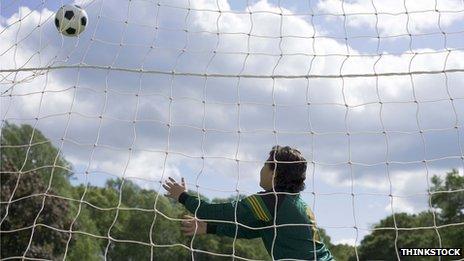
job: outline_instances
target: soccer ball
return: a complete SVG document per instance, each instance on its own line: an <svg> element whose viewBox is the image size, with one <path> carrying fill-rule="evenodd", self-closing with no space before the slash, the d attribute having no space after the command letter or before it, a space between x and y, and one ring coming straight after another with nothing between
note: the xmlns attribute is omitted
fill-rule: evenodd
<svg viewBox="0 0 464 261"><path fill-rule="evenodd" d="M55 25L58 31L64 35L73 37L77 36L84 31L86 26L88 22L88 17L86 11L77 5L63 5L57 12L55 16Z"/></svg>

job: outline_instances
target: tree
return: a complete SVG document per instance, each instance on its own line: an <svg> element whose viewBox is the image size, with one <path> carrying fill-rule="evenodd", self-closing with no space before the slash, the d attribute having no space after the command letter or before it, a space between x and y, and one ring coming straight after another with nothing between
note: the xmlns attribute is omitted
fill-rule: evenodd
<svg viewBox="0 0 464 261"><path fill-rule="evenodd" d="M390 216L382 220L374 227L374 231L363 239L359 248L358 247L359 260L373 259L396 260L397 256L396 254L400 248L415 248L438 247L438 236L434 229L416 229L419 227L428 227L433 226L433 217L431 213L427 212L422 212L419 214L412 214L403 213L395 214L395 220ZM401 257L402 260L413 260L413 257ZM395 223L400 230L395 230Z"/></svg>
<svg viewBox="0 0 464 261"><path fill-rule="evenodd" d="M319 232L319 234L323 242L330 251L335 259L336 260L341 261L345 261L349 260L350 257L355 256L355 251L354 247L346 244L338 244L336 245L332 244L330 236L328 235L327 234L325 230L321 228L318 228Z"/></svg>
<svg viewBox="0 0 464 261"><path fill-rule="evenodd" d="M332 245L329 249L334 257L336 261L347 261L351 259L349 258L356 256L355 251L355 247L347 244L338 244L336 245Z"/></svg>
<svg viewBox="0 0 464 261"><path fill-rule="evenodd" d="M7 122L2 129L1 144L1 202L12 202L0 206L1 227L1 257L21 256L27 248L32 231L31 227L38 216L32 240L26 256L38 257L52 259L59 259L64 253L69 234L61 232L54 229L69 230L72 220L78 205L61 197L69 197L74 198L75 192L69 181L72 166L39 130L35 130L29 125L16 126ZM74 246L80 247L81 254L95 254L95 248L83 239L75 245L70 246L72 255L75 250ZM76 224L72 230L78 230L80 224Z"/></svg>
<svg viewBox="0 0 464 261"><path fill-rule="evenodd" d="M464 222L464 176L460 176L457 170L455 168L447 174L444 180L436 175L432 177L432 185L433 183L432 191L434 192L431 197L432 206L438 210L438 226L443 225L453 225L451 226L446 226L439 229L440 233L446 235L442 238L444 247L464 247L464 229L463 225L452 226L456 224Z"/></svg>
<svg viewBox="0 0 464 261"><path fill-rule="evenodd" d="M402 248L431 248L440 247L441 241L441 247L456 248L464 248L464 226L458 223L464 222L464 177L459 175L456 170L453 170L446 175L444 180L437 176L432 177L431 199L432 205L436 210L435 216L431 211L425 211L415 214L399 213L381 220L378 224L374 226L374 231L363 239L359 248L358 247L360 260L371 259L396 260L397 249ZM402 260L416 260L418 257L401 257ZM431 257L422 257L421 260L435 260ZM437 229L434 228L434 219L437 225ZM395 223L399 229L395 230ZM350 259L355 260L354 255Z"/></svg>
<svg viewBox="0 0 464 261"><path fill-rule="evenodd" d="M72 166L63 156L59 150L37 129L35 129L31 126L26 124L19 126L6 122L1 131L1 137L2 159L8 160L19 171L26 173L33 170L43 179L44 184L48 184L52 176L52 182L51 186L57 194L68 197L72 196L72 190L69 182L69 178L72 174L71 170Z"/></svg>
<svg viewBox="0 0 464 261"><path fill-rule="evenodd" d="M50 259L57 259L63 254L68 235L43 226L35 226L32 240L29 246L29 242L32 232L35 219L42 207L42 201L44 202L43 209L36 224L45 224L54 228L61 229L67 229L70 224L70 220L65 218L69 210L69 205L67 201L59 198L45 196L40 194L45 192L46 186L41 178L37 173L33 171L26 174L19 174L12 162L7 159L2 155L1 174L1 202L7 202L11 197L14 190L15 192L8 209L8 216L6 212L7 205L2 204L0 210L2 218L1 231L5 231L1 239L1 257L22 256L27 249L26 256L33 257L38 257Z"/></svg>

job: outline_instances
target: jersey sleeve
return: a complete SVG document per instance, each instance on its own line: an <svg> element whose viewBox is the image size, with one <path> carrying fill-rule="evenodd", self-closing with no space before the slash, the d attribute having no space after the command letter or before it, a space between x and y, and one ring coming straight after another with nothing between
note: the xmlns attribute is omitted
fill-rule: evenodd
<svg viewBox="0 0 464 261"><path fill-rule="evenodd" d="M260 229L251 229L246 227L258 228L266 225L266 224L273 219L264 202L259 195L252 195L241 200L227 203L213 204L207 202L199 199L184 192L179 198L179 202L183 204L190 212L196 214L198 218L203 219L216 220L214 221L209 221L208 233L212 233L227 236L234 237L238 225L237 236L239 238L251 238L260 237ZM228 221L235 222L235 211L237 211L237 224L221 222L219 221Z"/></svg>
<svg viewBox="0 0 464 261"><path fill-rule="evenodd" d="M235 201L227 203L213 204L209 203L194 196L189 195L189 194L185 192L180 195L179 200L190 212L196 214L197 217L203 219L209 219L231 221L235 221L235 208L237 204L237 212L241 216L252 216L254 220L258 221L267 222L271 221L272 217L265 203L260 195L254 194L239 201Z"/></svg>
<svg viewBox="0 0 464 261"><path fill-rule="evenodd" d="M239 220L237 224L226 223L212 222L208 222L207 227L207 233L231 237L251 239L261 237L261 230L255 225L259 225L256 221L252 220L248 221L243 220ZM244 227L244 223L245 223L252 228Z"/></svg>

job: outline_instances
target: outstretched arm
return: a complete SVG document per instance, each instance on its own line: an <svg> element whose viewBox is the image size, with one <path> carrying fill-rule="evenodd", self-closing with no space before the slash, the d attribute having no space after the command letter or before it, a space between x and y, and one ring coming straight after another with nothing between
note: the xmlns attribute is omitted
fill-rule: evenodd
<svg viewBox="0 0 464 261"><path fill-rule="evenodd" d="M183 221L181 229L186 236L198 235L205 234L214 234L228 236L228 237L245 238L249 239L253 238L257 238L261 235L259 230L244 228L246 227L240 226L243 224L236 224L238 225L228 223L206 222L200 220L191 216L185 215L186 220Z"/></svg>
<svg viewBox="0 0 464 261"><path fill-rule="evenodd" d="M181 179L181 183L176 182L173 178L169 177L162 186L168 191L167 197L170 197L178 201L186 207L189 212L193 213L197 218L204 219L224 220L229 221L235 221L235 203L211 204L194 196L190 195L186 192L187 188L185 182L183 178Z"/></svg>
<svg viewBox="0 0 464 261"><path fill-rule="evenodd" d="M264 226L266 222L270 221L271 217L265 206L260 204L260 199L255 196L248 197L241 201L237 201L229 203L215 204L211 204L185 192L186 188L184 180L180 184L171 178L162 186L169 192L166 196L176 199L186 207L190 212L195 214L197 218L221 221L236 221L235 216L237 216L238 228L237 237L248 238L260 237L260 230L249 229L241 225L245 225L251 227L259 227ZM210 233L235 237L236 225L231 223L217 222L208 222L207 232Z"/></svg>

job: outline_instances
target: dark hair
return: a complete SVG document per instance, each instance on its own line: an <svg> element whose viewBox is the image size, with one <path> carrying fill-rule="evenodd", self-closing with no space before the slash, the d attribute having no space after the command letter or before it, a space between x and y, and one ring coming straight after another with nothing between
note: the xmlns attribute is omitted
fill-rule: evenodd
<svg viewBox="0 0 464 261"><path fill-rule="evenodd" d="M278 145L273 147L269 154L269 157L267 161L268 167L273 171L275 171L274 180L274 187L276 191L286 192L297 193L304 190L305 186L304 182L306 177L306 173L307 165L306 159L301 155L301 152L288 146L283 147ZM289 163L281 163L283 162L291 162Z"/></svg>

